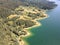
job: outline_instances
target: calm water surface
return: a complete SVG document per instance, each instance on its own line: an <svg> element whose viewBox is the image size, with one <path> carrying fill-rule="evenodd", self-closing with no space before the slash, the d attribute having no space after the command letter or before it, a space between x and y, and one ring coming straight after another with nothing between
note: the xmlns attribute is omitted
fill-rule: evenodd
<svg viewBox="0 0 60 45"><path fill-rule="evenodd" d="M35 35L28 38L26 38L26 41L31 45L60 45L60 2L58 0L57 2L58 6L54 9L47 12L47 14L50 16L46 19L38 21L41 22L42 26L37 27L30 30L30 31Z"/></svg>

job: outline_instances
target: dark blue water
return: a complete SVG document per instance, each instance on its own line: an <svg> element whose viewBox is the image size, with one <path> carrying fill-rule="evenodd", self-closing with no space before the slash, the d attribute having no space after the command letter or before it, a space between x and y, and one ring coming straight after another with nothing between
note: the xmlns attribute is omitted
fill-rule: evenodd
<svg viewBox="0 0 60 45"><path fill-rule="evenodd" d="M60 45L60 2L58 1L55 2L59 5L56 7L56 8L49 11L47 13L49 17L43 20L38 21L41 22L42 26L37 27L32 29L31 30L32 33L36 35L34 35L26 39L30 45Z"/></svg>

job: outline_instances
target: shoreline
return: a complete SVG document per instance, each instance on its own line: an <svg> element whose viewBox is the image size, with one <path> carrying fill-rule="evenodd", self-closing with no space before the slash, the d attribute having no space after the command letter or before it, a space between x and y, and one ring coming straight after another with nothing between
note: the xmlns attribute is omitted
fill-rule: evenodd
<svg viewBox="0 0 60 45"><path fill-rule="evenodd" d="M24 27L24 31L25 31L28 33L24 36L21 37L27 37L31 35L33 35L28 31L26 30L28 30L32 28L33 28L43 25L41 23L36 20L40 20L48 18L48 15L46 14L43 15L47 16L42 18L41 16L39 19L31 20L37 23L31 27L25 28ZM20 40L20 45L28 45L27 42L26 44L24 40L22 40L21 42Z"/></svg>

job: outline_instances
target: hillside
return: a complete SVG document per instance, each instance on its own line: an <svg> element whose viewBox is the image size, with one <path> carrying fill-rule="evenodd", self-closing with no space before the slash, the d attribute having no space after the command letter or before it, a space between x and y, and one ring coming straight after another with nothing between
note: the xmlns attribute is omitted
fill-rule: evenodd
<svg viewBox="0 0 60 45"><path fill-rule="evenodd" d="M38 7L50 9L55 7L56 5L56 4L49 1L43 0L0 0L0 7L6 7L4 8L14 9L20 5L23 5L28 6L26 5L38 6Z"/></svg>

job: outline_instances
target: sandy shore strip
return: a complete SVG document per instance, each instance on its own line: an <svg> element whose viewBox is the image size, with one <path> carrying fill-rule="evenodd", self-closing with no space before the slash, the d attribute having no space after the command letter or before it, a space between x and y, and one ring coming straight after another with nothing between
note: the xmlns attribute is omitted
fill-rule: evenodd
<svg viewBox="0 0 60 45"><path fill-rule="evenodd" d="M20 42L20 45L28 45L28 43L23 40Z"/></svg>

